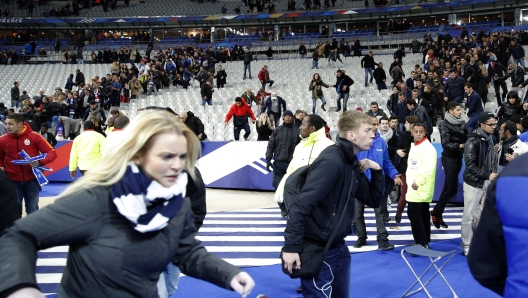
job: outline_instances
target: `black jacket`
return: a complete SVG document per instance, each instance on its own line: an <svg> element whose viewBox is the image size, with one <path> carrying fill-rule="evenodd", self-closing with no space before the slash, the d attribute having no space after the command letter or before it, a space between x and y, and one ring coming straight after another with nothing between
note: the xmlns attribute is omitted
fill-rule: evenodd
<svg viewBox="0 0 528 298"><path fill-rule="evenodd" d="M266 123L262 123L264 124L259 127L257 124L256 129L258 136L257 141L269 141L271 134L272 136L273 131L274 130L270 129Z"/></svg>
<svg viewBox="0 0 528 298"><path fill-rule="evenodd" d="M248 52L249 53L244 53L242 56L244 63L245 64L251 64L249 63L253 61L253 59L252 54Z"/></svg>
<svg viewBox="0 0 528 298"><path fill-rule="evenodd" d="M380 67L377 67L374 71L373 73L376 83L383 83L386 78L386 74L384 69Z"/></svg>
<svg viewBox="0 0 528 298"><path fill-rule="evenodd" d="M406 154L405 156L400 159L400 163L397 167L398 173L403 174L405 174L407 169L407 165L408 157L410 151L411 145L413 142L413 138L410 132L409 131L405 131L401 136L401 140L400 144L398 148L399 149L403 150Z"/></svg>
<svg viewBox="0 0 528 298"><path fill-rule="evenodd" d="M490 172L488 172L483 168L485 157L486 152L484 150L485 148L483 144L487 141L481 135L475 132L469 133L465 144L464 151L464 158L466 167L464 171L463 178L464 182L473 187L478 188L482 188L486 180L489 180Z"/></svg>
<svg viewBox="0 0 528 298"><path fill-rule="evenodd" d="M339 138L336 146L330 146L323 150L315 161L311 164L306 181L301 191L291 205L284 235L285 239L284 252L301 252L303 240L318 243L323 247L336 226L342 211L347 212L341 224L337 229L333 244L343 243L345 237L350 233L352 221L354 217L354 204L355 198L372 207L379 206L383 194L384 176L382 170L372 171L371 182L359 169L359 163L354 153L352 143L345 139ZM353 183L349 202L346 210L343 209L349 193L351 183Z"/></svg>
<svg viewBox="0 0 528 298"><path fill-rule="evenodd" d="M362 58L361 63L361 67L364 68L374 68L375 64L377 67L378 63L375 62L373 56L368 55L368 54Z"/></svg>
<svg viewBox="0 0 528 298"><path fill-rule="evenodd" d="M429 137L432 134L433 130L432 124L429 115L426 110L423 106L418 106L410 112L410 115L414 115L419 117L420 123L422 123L425 127L426 133Z"/></svg>
<svg viewBox="0 0 528 298"><path fill-rule="evenodd" d="M77 85L77 86L82 83L84 84L85 82L85 78L83 73L82 72L78 72L80 73L76 74L75 79L75 85Z"/></svg>
<svg viewBox="0 0 528 298"><path fill-rule="evenodd" d="M217 79L217 84L224 84L226 83L226 79L227 75L225 70L223 69L222 70L215 72L217 73L213 77ZM224 78L221 78L222 77Z"/></svg>
<svg viewBox="0 0 528 298"><path fill-rule="evenodd" d="M337 93L348 93L350 92L350 88L354 83L354 82L349 76L345 74L341 74L341 77L337 77L336 75L336 82L335 86ZM346 90L342 90L343 85L344 86L347 86Z"/></svg>
<svg viewBox="0 0 528 298"><path fill-rule="evenodd" d="M212 99L213 89L212 85L208 85L204 83L201 87L201 94L202 98L203 98Z"/></svg>
<svg viewBox="0 0 528 298"><path fill-rule="evenodd" d="M438 128L440 134L441 140L441 144L443 149L442 156L450 158L462 159L463 155L463 149L460 148L460 144L465 144L466 142L468 131L465 122L459 125L454 125L450 123L446 120L444 120L439 123Z"/></svg>
<svg viewBox="0 0 528 298"><path fill-rule="evenodd" d="M520 85L524 83L524 69L520 66L515 66L514 70L511 73L508 69L508 73L510 76L512 84L512 87L518 87L518 85Z"/></svg>
<svg viewBox="0 0 528 298"><path fill-rule="evenodd" d="M497 76L497 80L496 81L498 82L506 80L509 76L508 72L506 67L499 63L496 63L494 67L489 66L487 70L488 74L488 77L490 80L496 76Z"/></svg>
<svg viewBox="0 0 528 298"><path fill-rule="evenodd" d="M187 116L188 115L184 123L185 123L190 130L194 132L197 136L202 133L202 139L206 139L208 137L207 136L204 132L204 126L201 120L197 117L191 112L187 112Z"/></svg>
<svg viewBox="0 0 528 298"><path fill-rule="evenodd" d="M510 119L513 115L519 114L520 115L523 109L521 105L518 109L507 100L502 105L497 113L498 118L503 118L506 120Z"/></svg>
<svg viewBox="0 0 528 298"><path fill-rule="evenodd" d="M21 211L19 206L17 202L17 193L15 188L11 181L7 177L4 171L0 171L0 183L2 186L2 191L0 191L0 234L6 229L10 227L15 221L21 217Z"/></svg>
<svg viewBox="0 0 528 298"><path fill-rule="evenodd" d="M18 87L14 86L11 89L11 100L14 101L19 101L20 97L20 91Z"/></svg>
<svg viewBox="0 0 528 298"><path fill-rule="evenodd" d="M275 161L289 162L292 160L294 151L296 146L300 141L299 135L301 131L292 123L288 125L284 124L276 128L273 132L269 140L266 153L266 160L271 161L273 157Z"/></svg>
<svg viewBox="0 0 528 298"><path fill-rule="evenodd" d="M204 183L200 172L198 168L195 168L196 176L196 180L192 179L192 177L188 174L188 182L186 190L186 195L190 198L191 204L191 208L194 215L194 224L197 232L203 224L204 219L207 213L206 202L206 191Z"/></svg>
<svg viewBox="0 0 528 298"><path fill-rule="evenodd" d="M57 141L54 135L50 132L46 132L45 138L49 144L53 147L57 144Z"/></svg>

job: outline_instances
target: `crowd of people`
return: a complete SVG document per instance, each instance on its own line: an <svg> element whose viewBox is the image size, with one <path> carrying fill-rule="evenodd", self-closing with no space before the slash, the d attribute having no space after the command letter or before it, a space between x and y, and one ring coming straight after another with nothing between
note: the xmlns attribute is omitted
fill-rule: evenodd
<svg viewBox="0 0 528 298"><path fill-rule="evenodd" d="M436 229L449 228L443 217L444 208L458 192L458 177L464 162L463 179L464 209L461 224L462 254L469 257L471 266L486 266L484 256L472 241L477 225L478 244L487 242L478 232L492 227L479 224L485 216L504 216L490 212L490 205L504 203L486 198L502 178L528 154L528 104L522 91L525 85L524 51L509 34L495 34L457 38L438 34L439 41L413 42L411 52L423 52L423 65L416 65L408 78L403 74L406 52L404 47L396 51L389 69L392 92L386 103L370 102L370 110L347 111L347 102L353 81L343 69L336 70L336 83L326 84L316 72L307 85L313 99L312 114L299 110L294 113L287 109L285 100L267 88L273 84L266 65L257 74L262 87L255 95L250 88L235 99L224 120L226 125L233 119L234 139L239 140L242 129L246 142L251 132L249 118L255 125L259 141L268 141L265 154L267 170L273 170L272 184L282 216L286 218L285 243L280 257L289 275L301 269L310 245L329 248L320 260L331 270L321 267L313 274L302 275L299 290L304 296L331 295L349 297L350 254L344 240L356 227L355 249L368 244L363 210L365 206L374 208L376 219L376 240L380 251L394 250L386 224L392 220L400 224L405 205L415 244L431 250L431 223ZM166 107L146 107L147 111L131 121L114 107L107 120L104 110L135 97L142 92L155 92L168 83L187 87L191 79L197 80L201 87L202 105L211 104L213 78L217 78L217 88L223 88L227 74L217 62L212 46L205 50L176 47L158 51L154 59L132 58L132 51L125 52L113 62L110 75L87 80L79 69L67 79L66 86L49 95L43 90L33 98L22 91L17 81L11 89L11 109L0 103L0 116L5 119L5 134L0 138L0 177L13 187L17 197L16 214L20 215L23 201L28 214L37 211L40 183L35 174L57 157L52 145L56 136L73 138L69 169L73 178L79 169L82 177L62 194L63 199L33 216L16 222L0 240L0 253L14 258L2 258L1 265L17 269L17 279L7 279L13 270L0 272L0 293L25 295L36 292L31 266L25 259L40 249L63 244L72 245L71 256L91 261L68 265L66 276L84 281L76 287L64 282L61 289L73 295L86 291L85 286L99 281L96 274L85 280L83 270L102 270L111 261L92 257L101 253L93 243L109 244L99 231L105 231L123 240L120 247L127 254L136 249L151 249L155 260L140 268L131 263L124 264L137 276L162 274L167 284L154 286L154 277L140 283L148 293L171 292L175 270L206 279L245 295L253 288L253 281L247 274L207 253L193 237L200 225L170 225L171 220L197 216L196 208L182 201L189 180L199 181L193 165L199 154L199 142L208 140L202 121L190 111L177 113ZM337 122L338 138L332 142L325 120L316 114L318 99L325 111L323 88L335 88L337 112L343 111ZM376 83L379 90L389 88L383 66L370 51L357 62L365 69L365 86ZM436 125L440 134L441 158L445 182L437 204L431 210L437 167L437 152L430 139ZM347 54L335 39L313 50L313 68L318 68L318 59L325 58L335 62ZM97 290L119 296L135 286L121 279L121 271L112 276L112 285ZM499 107L497 113L485 111L489 83L494 85ZM245 63L239 74L251 78L252 53L243 48L238 58ZM479 271L479 281L501 294L506 286L490 285L491 269ZM394 218L389 218L388 207L395 185L398 193L398 207ZM168 245L165 236L177 234L182 245L170 244L170 253L159 249ZM17 151L22 146L31 158L46 152L40 160L22 161ZM162 231L161 237L139 236L135 232L146 233ZM65 236L48 238L50 232L64 231ZM109 220L119 221L118 228L105 224ZM298 51L302 59L307 52L302 44ZM24 243L24 249L16 250L17 243ZM115 205L105 203L104 197L110 198ZM462 119L464 109L469 118L467 122ZM85 250L77 249L79 245L89 245ZM78 196L86 198L79 206ZM510 79L511 89L505 84Z"/></svg>

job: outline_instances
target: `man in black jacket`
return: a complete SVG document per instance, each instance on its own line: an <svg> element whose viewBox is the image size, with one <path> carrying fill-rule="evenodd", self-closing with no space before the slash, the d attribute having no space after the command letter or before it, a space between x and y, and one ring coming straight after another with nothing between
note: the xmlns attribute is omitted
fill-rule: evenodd
<svg viewBox="0 0 528 298"><path fill-rule="evenodd" d="M45 140L53 147L57 144L57 141L55 137L52 133L48 132L49 127L47 123L42 123L40 127L40 133Z"/></svg>
<svg viewBox="0 0 528 298"><path fill-rule="evenodd" d="M271 136L268 142L267 150L265 155L267 163L267 168L270 172L270 166L273 170L273 177L272 186L276 189L285 174L289 164L293 157L293 154L296 146L300 141L299 137L300 131L298 127L293 124L293 119L294 115L291 111L287 110L283 112L283 125L276 127ZM280 203L279 206L281 211L285 211L284 203ZM274 160L273 165L271 162L272 158Z"/></svg>
<svg viewBox="0 0 528 298"><path fill-rule="evenodd" d="M448 78L445 83L444 92L443 90L444 95L444 99L447 103L447 101L453 101L461 103L464 97L464 85L466 81L462 78L458 76L456 70L451 70Z"/></svg>
<svg viewBox="0 0 528 298"><path fill-rule="evenodd" d="M307 50L303 42L302 42L298 50L299 54L301 59L305 58L307 51Z"/></svg>
<svg viewBox="0 0 528 298"><path fill-rule="evenodd" d="M491 60L487 69L488 73L488 77L493 83L494 88L498 106L502 106L502 102L506 97L508 91L506 83L506 79L509 77L508 72L506 67L499 63ZM502 97L500 94L500 88L502 88Z"/></svg>
<svg viewBox="0 0 528 298"><path fill-rule="evenodd" d="M201 141L207 141L207 136L204 131L204 126L201 120L197 117L191 112L187 112L180 112L179 116L180 116L181 121L186 124L189 129L194 132Z"/></svg>
<svg viewBox="0 0 528 298"><path fill-rule="evenodd" d="M490 182L496 179L497 174L492 172L493 163L495 159L494 142L493 144L492 135L497 124L497 121L492 113L484 112L478 118L479 127L469 134L466 142L464 146L464 157L466 166L463 177L464 181L464 209L461 226L461 233L463 253L466 257L468 253L473 234L471 223L475 214L476 205L484 197Z"/></svg>
<svg viewBox="0 0 528 298"><path fill-rule="evenodd" d="M282 256L285 268L291 273L302 266L299 255L303 248L303 243L309 242L324 247L332 231L337 228L335 236L325 256L323 266L317 276L312 278L301 278L301 284L303 296L308 297L320 297L322 294L327 297L349 297L350 269L351 256L344 239L350 232L351 223L354 213L354 206L353 201L357 199L372 207L379 207L383 194L384 177L379 164L367 159L358 162L356 156L358 152L368 150L372 144L374 136L370 117L358 111L350 111L342 114L338 122L339 138L336 146L330 146L323 150L316 160L312 163L305 183L297 199L293 201L290 207L285 232L285 243ZM370 184L367 178L362 172L370 168L372 174ZM339 226L336 226L342 212L347 212ZM348 197L348 204L345 208Z"/></svg>
<svg viewBox="0 0 528 298"><path fill-rule="evenodd" d="M450 102L447 108L448 110L445 114L444 119L438 126L443 150L441 159L445 177L443 189L437 203L431 213L433 225L438 229L441 227L448 228L448 225L443 221L442 217L446 204L458 193L458 178L462 165L463 152L467 134L467 128L464 120L461 119L462 110L460 104L456 102Z"/></svg>
<svg viewBox="0 0 528 298"><path fill-rule="evenodd" d="M383 67L384 65L381 61L378 65L378 66L374 71L374 79L377 85L378 91L380 91L384 89L387 89L386 80L386 73Z"/></svg>
<svg viewBox="0 0 528 298"><path fill-rule="evenodd" d="M83 73L78 69L76 71L75 81L74 85L79 86L80 86L82 82L82 84L85 84L85 78Z"/></svg>
<svg viewBox="0 0 528 298"><path fill-rule="evenodd" d="M20 83L16 81L15 80L14 85L11 89L11 105L12 109L14 107L19 108L21 107L20 96L20 91L19 89Z"/></svg>
<svg viewBox="0 0 528 298"><path fill-rule="evenodd" d="M210 106L212 106L212 95L214 91L210 81L206 81L201 87L202 105L204 108L206 103Z"/></svg>
<svg viewBox="0 0 528 298"><path fill-rule="evenodd" d="M370 81L371 85L374 77L373 74L373 69L376 64L376 66L379 64L374 61L374 60L372 51L369 51L369 52L366 56L362 58L361 63L361 67L364 68L365 72L365 87L368 87L368 82L367 84L368 78L369 73L370 75Z"/></svg>
<svg viewBox="0 0 528 298"><path fill-rule="evenodd" d="M246 71L249 71L249 78L251 81L251 69L250 64L253 60L252 54L250 52L248 48L247 49L246 47L245 52L242 56L244 63L244 75L243 80L247 79L246 78Z"/></svg>
<svg viewBox="0 0 528 298"><path fill-rule="evenodd" d="M418 105L415 100L415 99L410 98L412 99L407 100L406 105L410 112L410 115L413 115L418 116L419 120L420 118L420 123L422 123L425 127L427 136L430 137L433 131L431 120L424 106Z"/></svg>
<svg viewBox="0 0 528 298"><path fill-rule="evenodd" d="M336 91L338 94L338 96L336 100L337 104L337 108L336 112L339 112L341 109L341 99L343 99L343 112L347 112L347 104L350 93L350 88L354 83L354 82L350 77L346 75L344 70L338 70L337 73L336 83L334 86L336 87Z"/></svg>

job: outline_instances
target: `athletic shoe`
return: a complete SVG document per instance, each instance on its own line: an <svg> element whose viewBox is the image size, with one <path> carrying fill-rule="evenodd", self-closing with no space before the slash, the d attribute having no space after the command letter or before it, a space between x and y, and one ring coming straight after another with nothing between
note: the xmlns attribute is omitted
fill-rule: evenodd
<svg viewBox="0 0 528 298"><path fill-rule="evenodd" d="M402 222L401 221L402 215L397 213L395 217L396 224L397 222L398 224Z"/></svg>
<svg viewBox="0 0 528 298"><path fill-rule="evenodd" d="M325 105L323 105L325 104L321 105L321 109L324 111L326 111Z"/></svg>
<svg viewBox="0 0 528 298"><path fill-rule="evenodd" d="M384 251L389 250L394 250L394 245L391 245L388 240L379 240L378 243L378 250Z"/></svg>
<svg viewBox="0 0 528 298"><path fill-rule="evenodd" d="M353 247L356 248L360 248L365 245L366 245L366 238L364 237L359 237L355 243L354 243Z"/></svg>

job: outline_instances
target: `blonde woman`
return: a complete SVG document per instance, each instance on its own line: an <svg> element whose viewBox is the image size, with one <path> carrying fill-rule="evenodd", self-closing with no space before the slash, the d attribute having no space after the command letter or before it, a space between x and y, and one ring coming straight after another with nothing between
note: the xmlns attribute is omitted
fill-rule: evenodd
<svg viewBox="0 0 528 298"><path fill-rule="evenodd" d="M111 71L112 75L117 75L119 72L120 71L120 67L117 61L113 61L111 67Z"/></svg>
<svg viewBox="0 0 528 298"><path fill-rule="evenodd" d="M168 112L156 111L146 111L135 118L122 133L120 145L109 148L99 164L67 188L53 204L15 223L0 239L0 269L0 293L14 288L10 297L42 297L36 284L35 273L37 251L55 246L69 245L68 259L59 290L66 297L83 297L88 293L95 297L158 297L157 283L159 275L170 262L179 267L184 274L209 281L219 286L232 289L246 298L255 284L248 274L211 254L195 239L196 233L191 205L186 193L189 177L196 178L194 165L200 153L200 143L195 134Z"/></svg>
<svg viewBox="0 0 528 298"><path fill-rule="evenodd" d="M257 141L269 141L269 139L273 131L273 127L269 118L267 114L266 113L262 113L258 119L256 124L256 128L258 136Z"/></svg>

